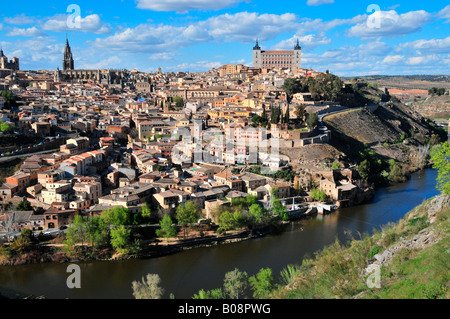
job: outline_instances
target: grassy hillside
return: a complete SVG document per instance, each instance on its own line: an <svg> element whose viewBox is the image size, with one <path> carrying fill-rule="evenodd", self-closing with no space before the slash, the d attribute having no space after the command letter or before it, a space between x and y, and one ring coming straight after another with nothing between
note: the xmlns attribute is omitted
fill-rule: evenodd
<svg viewBox="0 0 450 319"><path fill-rule="evenodd" d="M441 195L425 202L407 214L400 222L388 226L380 232L376 232L371 236L364 235L344 245L338 242L320 251L312 258L303 260L302 265L297 268L296 275L287 286L280 287L272 293L271 299L317 299L366 298L399 299L403 298L412 299L448 299L450 295L450 250L449 229L450 195ZM376 273L376 269L380 270L380 287L368 284L368 279Z"/></svg>

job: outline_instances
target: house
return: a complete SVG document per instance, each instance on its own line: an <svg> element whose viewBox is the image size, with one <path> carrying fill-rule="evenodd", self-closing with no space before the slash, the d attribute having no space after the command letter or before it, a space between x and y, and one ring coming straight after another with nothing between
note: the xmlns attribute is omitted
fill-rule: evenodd
<svg viewBox="0 0 450 319"><path fill-rule="evenodd" d="M44 228L49 229L59 228L62 226L66 226L70 225L73 221L75 217L76 211L74 210L66 210L55 206L51 206L44 214Z"/></svg>
<svg viewBox="0 0 450 319"><path fill-rule="evenodd" d="M166 209L172 209L176 207L178 205L180 198L178 194L170 190L155 194L153 196L156 205L157 203L161 208Z"/></svg>
<svg viewBox="0 0 450 319"><path fill-rule="evenodd" d="M243 184L244 186L244 183L240 176L237 176L226 170L223 171L214 175L214 179L218 182L222 184L227 185L232 190L241 191L241 193L244 189Z"/></svg>

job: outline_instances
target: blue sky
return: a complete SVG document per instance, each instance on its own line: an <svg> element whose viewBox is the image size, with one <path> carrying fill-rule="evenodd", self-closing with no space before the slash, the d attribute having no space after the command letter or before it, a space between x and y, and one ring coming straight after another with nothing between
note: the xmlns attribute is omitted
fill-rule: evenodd
<svg viewBox="0 0 450 319"><path fill-rule="evenodd" d="M342 76L381 74L450 74L450 5L438 0L421 1L409 0L378 1L320 0L275 1L261 0L128 0L88 1L83 0L35 1L25 0L10 5L0 13L0 45L9 58L20 57L21 69L28 70L44 69L53 70L62 66L62 54L67 33L74 55L76 68L124 68L152 72L160 67L165 71L203 71L229 63L241 63L251 66L254 42L257 37L263 49L292 49L298 37L303 50L303 67L323 71L328 70Z"/></svg>

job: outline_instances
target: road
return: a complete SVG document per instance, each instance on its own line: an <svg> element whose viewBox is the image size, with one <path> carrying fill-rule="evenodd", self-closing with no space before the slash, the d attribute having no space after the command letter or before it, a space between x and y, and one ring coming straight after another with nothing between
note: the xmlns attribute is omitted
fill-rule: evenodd
<svg viewBox="0 0 450 319"><path fill-rule="evenodd" d="M0 157L0 163L10 161L17 158L32 157L30 156L36 155L50 153L59 151L59 147L58 149L49 150L32 153L18 155L10 156Z"/></svg>

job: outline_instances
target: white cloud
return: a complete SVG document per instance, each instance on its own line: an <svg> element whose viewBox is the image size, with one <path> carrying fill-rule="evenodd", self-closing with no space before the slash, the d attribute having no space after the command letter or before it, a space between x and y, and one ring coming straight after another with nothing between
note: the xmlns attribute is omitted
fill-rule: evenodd
<svg viewBox="0 0 450 319"><path fill-rule="evenodd" d="M310 51L319 46L324 45L331 44L332 40L326 37L326 35L322 32L318 34L299 35L295 35L291 38L280 42L273 47L273 49L278 50L292 50L296 44L298 39L301 47L305 51Z"/></svg>
<svg viewBox="0 0 450 319"><path fill-rule="evenodd" d="M151 52L155 53L180 49L189 46L210 41L223 42L229 42L234 41L244 43L254 43L255 39L266 40L276 37L281 33L293 30L297 16L289 13L280 15L270 14L261 14L244 12L233 14L225 14L210 18L206 20L197 22L187 26L159 25L141 24L134 28L118 29L115 34L106 38L98 38L93 43L94 47L108 48L113 50L131 52Z"/></svg>
<svg viewBox="0 0 450 319"><path fill-rule="evenodd" d="M450 36L444 39L434 39L426 40L422 39L402 44L401 43L398 47L399 50L406 49L412 50L416 50L423 53L450 53Z"/></svg>
<svg viewBox="0 0 450 319"><path fill-rule="evenodd" d="M157 11L167 11L186 12L192 10L202 10L211 9L215 10L224 8L228 7L245 0L137 0L137 8L142 9Z"/></svg>
<svg viewBox="0 0 450 319"><path fill-rule="evenodd" d="M92 64L82 64L79 69L96 69L119 68L122 62L120 58L116 56L113 56L108 58Z"/></svg>
<svg viewBox="0 0 450 319"><path fill-rule="evenodd" d="M440 11L439 10L438 17L447 20L446 23L450 23L450 5L447 5L447 6Z"/></svg>
<svg viewBox="0 0 450 319"><path fill-rule="evenodd" d="M26 16L27 15L22 14L20 15L18 15L12 18L8 17L4 18L4 23L8 24L19 25L25 25L34 23L34 18Z"/></svg>
<svg viewBox="0 0 450 319"><path fill-rule="evenodd" d="M75 26L73 28L68 22L69 15L57 15L48 19L43 25L43 29L48 31L65 32L71 31L90 32L98 34L106 34L111 32L111 27L107 24L102 22L100 18L97 14L94 14L84 17L77 17L76 21L71 21ZM79 28L75 25L79 23Z"/></svg>
<svg viewBox="0 0 450 319"><path fill-rule="evenodd" d="M431 21L431 14L423 10L417 11L413 11L399 15L396 11L393 10L389 11L375 11L372 15L366 16L366 20L350 28L347 35L351 37L369 38L390 37L394 37L408 34L416 32L420 30L422 26Z"/></svg>
<svg viewBox="0 0 450 319"><path fill-rule="evenodd" d="M166 68L167 70L172 71L183 71L196 72L200 72L209 70L213 68L217 68L223 65L224 64L220 62L200 61L196 61L198 62L188 63L184 63L171 67Z"/></svg>
<svg viewBox="0 0 450 319"><path fill-rule="evenodd" d="M42 31L35 27L32 27L24 29L18 28L16 27L14 28L5 35L10 36L14 36L31 37L44 36L45 34L46 33Z"/></svg>
<svg viewBox="0 0 450 319"><path fill-rule="evenodd" d="M400 55L394 55L392 56L386 56L381 63L386 64L396 64L400 62L404 61L405 57Z"/></svg>
<svg viewBox="0 0 450 319"><path fill-rule="evenodd" d="M334 0L308 0L307 3L307 5L312 6L318 6L318 5L334 3Z"/></svg>

